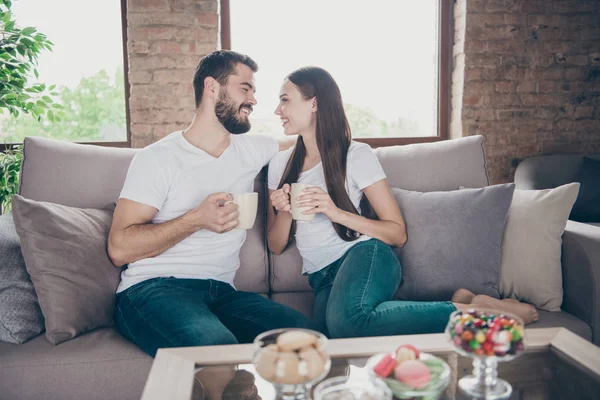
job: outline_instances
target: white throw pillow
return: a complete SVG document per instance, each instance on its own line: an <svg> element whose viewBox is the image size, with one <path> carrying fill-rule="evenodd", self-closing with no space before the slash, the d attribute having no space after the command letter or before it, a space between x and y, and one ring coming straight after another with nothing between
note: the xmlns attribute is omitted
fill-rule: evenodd
<svg viewBox="0 0 600 400"><path fill-rule="evenodd" d="M500 294L502 298L513 298L533 305L540 309L550 311L560 311L563 294L561 259L562 237L568 218L579 191L580 183L571 183L553 189L539 190L515 190L509 211L503 239L499 281Z"/></svg>

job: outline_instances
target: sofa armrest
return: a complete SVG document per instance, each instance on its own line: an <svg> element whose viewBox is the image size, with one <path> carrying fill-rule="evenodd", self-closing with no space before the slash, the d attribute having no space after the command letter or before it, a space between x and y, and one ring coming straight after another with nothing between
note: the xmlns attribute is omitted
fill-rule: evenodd
<svg viewBox="0 0 600 400"><path fill-rule="evenodd" d="M562 309L589 324L592 330L593 343L600 345L600 227L568 220L563 237L562 256L563 290L563 300Z"/></svg>
<svg viewBox="0 0 600 400"><path fill-rule="evenodd" d="M572 182L576 181L578 172L582 163L583 156L579 155L547 155L527 158L518 164L515 173L514 181L516 189L527 190L536 189L534 190L554 188Z"/></svg>
<svg viewBox="0 0 600 400"><path fill-rule="evenodd" d="M517 189L524 190L540 189L536 184L539 180L538 176L539 172L537 165L534 160L530 159L526 159L520 162L515 171L515 176L514 181Z"/></svg>

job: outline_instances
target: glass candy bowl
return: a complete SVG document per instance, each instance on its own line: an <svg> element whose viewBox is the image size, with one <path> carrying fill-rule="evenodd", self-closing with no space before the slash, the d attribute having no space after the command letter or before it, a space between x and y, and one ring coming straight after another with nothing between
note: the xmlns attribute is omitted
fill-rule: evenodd
<svg viewBox="0 0 600 400"><path fill-rule="evenodd" d="M488 309L473 309L466 312L462 311L456 311L451 314L445 331L457 352L462 356L473 358L473 374L462 378L459 382L459 388L468 395L479 398L492 399L507 398L512 392L511 385L498 377L497 367L499 362L512 360L525 350L525 338L523 321L516 315Z"/></svg>
<svg viewBox="0 0 600 400"><path fill-rule="evenodd" d="M261 377L274 385L278 399L308 399L311 387L323 379L328 373L331 367L331 360L326 351L327 338L319 332L305 329L277 329L262 333L254 341L255 347L253 361L256 371Z"/></svg>

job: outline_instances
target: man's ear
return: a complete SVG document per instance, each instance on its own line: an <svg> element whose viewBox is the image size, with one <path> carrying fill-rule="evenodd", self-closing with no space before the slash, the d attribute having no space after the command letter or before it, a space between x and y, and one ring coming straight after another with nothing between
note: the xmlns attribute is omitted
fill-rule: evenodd
<svg viewBox="0 0 600 400"><path fill-rule="evenodd" d="M204 88L203 93L208 96L212 98L217 98L220 89L220 85L218 81L212 77L206 77L204 81Z"/></svg>

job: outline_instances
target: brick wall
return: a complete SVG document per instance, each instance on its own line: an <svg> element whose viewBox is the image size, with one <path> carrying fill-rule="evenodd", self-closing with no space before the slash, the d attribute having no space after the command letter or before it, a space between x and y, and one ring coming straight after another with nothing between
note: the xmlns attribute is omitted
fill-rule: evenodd
<svg viewBox="0 0 600 400"><path fill-rule="evenodd" d="M185 128L191 120L194 112L194 99L192 81L195 69L201 57L217 48L218 36L218 0L127 0L129 72L130 92L130 123L132 147L143 147L176 130Z"/></svg>
<svg viewBox="0 0 600 400"><path fill-rule="evenodd" d="M455 6L455 42L453 50L454 65L452 94L451 137L480 134L486 137L486 152L490 178L493 183L513 181L515 167L519 161L532 155L566 153L600 153L600 0L457 0Z"/></svg>
<svg viewBox="0 0 600 400"><path fill-rule="evenodd" d="M486 136L486 151L490 177L493 183L511 181L518 161L532 155L560 153L600 153L600 0L455 0L454 63L450 138L478 134ZM172 131L184 128L190 122L194 108L191 82L196 65L203 55L217 48L218 36L218 0L128 0L128 38L132 147L142 147L159 139Z"/></svg>

